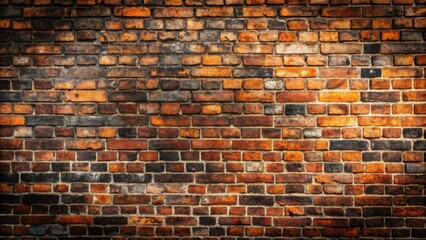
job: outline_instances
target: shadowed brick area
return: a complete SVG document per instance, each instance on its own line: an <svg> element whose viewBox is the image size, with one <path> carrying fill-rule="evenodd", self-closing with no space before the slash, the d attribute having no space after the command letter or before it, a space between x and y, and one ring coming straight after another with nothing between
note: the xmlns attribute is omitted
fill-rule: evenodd
<svg viewBox="0 0 426 240"><path fill-rule="evenodd" d="M211 240L264 239L424 239L426 235L426 154L425 128L426 124L426 0L0 0L0 239L207 239Z"/></svg>

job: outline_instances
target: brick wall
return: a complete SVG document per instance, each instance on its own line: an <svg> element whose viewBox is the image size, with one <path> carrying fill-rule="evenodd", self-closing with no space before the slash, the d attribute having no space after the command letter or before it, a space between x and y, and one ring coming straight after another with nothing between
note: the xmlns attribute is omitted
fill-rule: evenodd
<svg viewBox="0 0 426 240"><path fill-rule="evenodd" d="M144 0L36 0L0 0L0 193L0 235L7 237L105 237L120 236L159 237L163 236L235 239L239 237L372 238L425 238L426 172L425 154L426 96L425 66L426 62L426 0Z"/></svg>

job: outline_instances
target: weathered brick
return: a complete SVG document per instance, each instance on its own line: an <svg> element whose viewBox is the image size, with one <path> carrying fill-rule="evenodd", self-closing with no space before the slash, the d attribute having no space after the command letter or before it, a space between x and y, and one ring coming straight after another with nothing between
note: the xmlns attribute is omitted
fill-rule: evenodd
<svg viewBox="0 0 426 240"><path fill-rule="evenodd" d="M65 98L66 101L79 102L102 102L106 101L106 93L103 91L71 91L66 93Z"/></svg>
<svg viewBox="0 0 426 240"><path fill-rule="evenodd" d="M125 17L150 17L151 15L150 9L149 8L141 7L115 7L114 10L114 16Z"/></svg>

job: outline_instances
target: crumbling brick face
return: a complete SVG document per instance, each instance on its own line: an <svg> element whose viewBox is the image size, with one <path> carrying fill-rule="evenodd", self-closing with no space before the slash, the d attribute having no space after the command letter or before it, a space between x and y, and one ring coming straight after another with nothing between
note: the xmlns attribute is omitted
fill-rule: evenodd
<svg viewBox="0 0 426 240"><path fill-rule="evenodd" d="M0 0L0 239L52 237L75 239L80 237L109 239L113 237L234 239L241 238L365 238L425 238L426 172L425 154L426 98L426 0L86 0Z"/></svg>

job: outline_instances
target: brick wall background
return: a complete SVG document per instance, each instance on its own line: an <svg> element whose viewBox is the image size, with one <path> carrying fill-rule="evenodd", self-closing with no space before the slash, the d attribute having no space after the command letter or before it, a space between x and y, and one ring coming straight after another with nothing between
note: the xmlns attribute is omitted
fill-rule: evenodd
<svg viewBox="0 0 426 240"><path fill-rule="evenodd" d="M425 0L144 0L0 0L0 172L0 235L10 237L105 237L120 236L159 237L166 236L234 239L238 237L353 238L425 238L426 172L425 156L426 90Z"/></svg>

